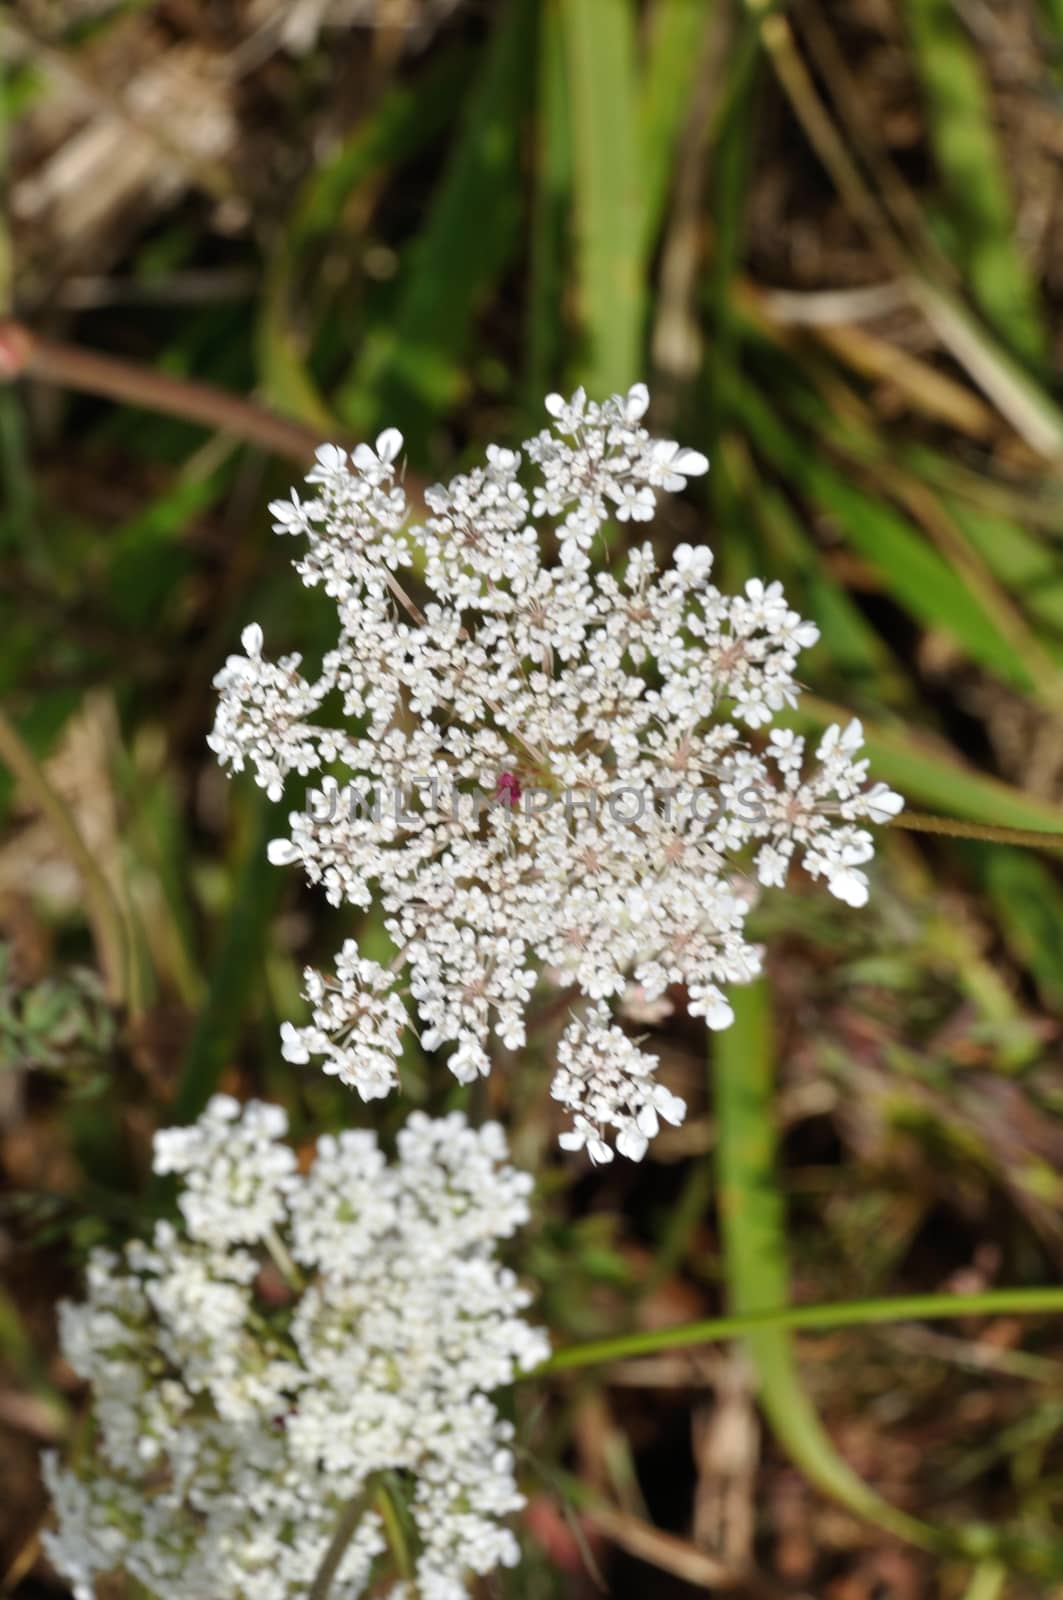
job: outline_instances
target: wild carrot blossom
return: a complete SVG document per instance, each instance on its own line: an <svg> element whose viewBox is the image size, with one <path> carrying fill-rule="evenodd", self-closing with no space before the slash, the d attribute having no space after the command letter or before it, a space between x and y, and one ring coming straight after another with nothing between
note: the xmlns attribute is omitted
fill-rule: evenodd
<svg viewBox="0 0 1063 1600"><path fill-rule="evenodd" d="M95 1575L121 1569L162 1600L303 1600L348 1506L363 1504L329 1592L334 1600L352 1600L396 1570L374 1491L398 1483L415 1533L415 1584L419 1600L464 1600L468 1575L516 1563L518 1544L503 1520L519 1507L509 1424L502 1421L487 1394L545 1358L548 1341L523 1319L527 1296L494 1252L527 1219L531 1180L508 1165L504 1134L496 1123L472 1131L458 1113L435 1121L415 1112L398 1137L398 1159L389 1165L369 1132L319 1139L314 1165L304 1177L285 1143L286 1119L280 1108L218 1096L196 1125L156 1135L155 1171L180 1175L183 1227L159 1223L151 1243L127 1245L124 1257L97 1250L89 1263L87 1302L60 1309L63 1354L92 1389L93 1435L71 1471L45 1460L59 1527L44 1537L51 1559L74 1584L77 1600L93 1600ZM263 1294L263 1263L270 1252L288 1277ZM389 1600L403 1600L412 1590L402 1582L388 1589Z"/></svg>
<svg viewBox="0 0 1063 1600"><path fill-rule="evenodd" d="M757 975L762 957L743 929L758 886L782 887L794 862L853 907L866 902L873 839L861 822L888 822L902 802L882 784L867 787L860 723L828 729L810 761L802 738L770 724L797 700L796 660L818 631L789 607L779 584L750 579L741 595L725 596L711 584L712 551L682 543L662 569L648 541L635 546L617 572L596 564L608 519L642 524L653 517L658 498L708 470L704 455L648 434L644 385L602 403L548 396L551 425L522 447L535 482L526 488L521 454L489 445L483 465L427 492L427 518L412 524L397 468L403 441L394 429L352 453L323 445L307 480L309 494L272 505L275 529L307 541L297 571L336 601L340 638L315 677L304 677L298 655L269 662L256 624L215 681L222 694L210 745L228 768L249 766L274 799L294 774L316 784L269 853L274 863L298 862L334 905L381 906L397 955L386 969L346 944L334 976L306 973L311 1023L284 1027L283 1053L294 1062L315 1059L370 1098L392 1087L409 998L426 1048L449 1047L449 1067L462 1082L489 1071L491 1034L511 1051L524 1045L526 1008L540 971L574 995L552 1092L574 1117L561 1142L604 1162L616 1149L639 1160L662 1120L680 1122L685 1106L655 1079L656 1061L624 1035L609 1007L632 984L646 1005L682 984L692 1013L721 1029L733 1020L725 989Z"/></svg>

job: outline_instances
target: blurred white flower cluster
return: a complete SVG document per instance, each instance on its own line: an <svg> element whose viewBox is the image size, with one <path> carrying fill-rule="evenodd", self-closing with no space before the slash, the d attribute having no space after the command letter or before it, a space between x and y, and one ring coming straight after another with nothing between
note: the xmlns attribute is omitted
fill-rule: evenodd
<svg viewBox="0 0 1063 1600"><path fill-rule="evenodd" d="M818 631L789 608L779 584L750 580L741 594L727 597L711 584L711 550L682 544L662 569L649 542L634 547L617 574L595 561L607 547L607 521L649 521L660 493L676 491L709 466L703 454L652 438L642 424L649 396L642 384L603 403L547 397L552 425L523 446L536 482L525 487L520 453L489 446L484 465L428 491L426 521L411 525L397 469L403 439L392 429L352 453L324 445L308 478L309 493L271 506L277 530L307 540L299 574L336 600L340 638L315 678L303 676L299 656L268 662L256 624L216 680L222 695L210 744L227 767L246 766L276 799L292 774L317 776L270 859L298 863L335 905L381 903L397 959L385 969L345 945L335 977L307 972L310 1025L284 1028L284 1052L292 1062L314 1058L370 1098L393 1087L408 994L427 1049L450 1047L449 1067L462 1082L488 1072L491 1034L510 1050L524 1045L526 1007L540 971L573 991L574 1019L562 1040L553 1092L574 1117L562 1143L608 1161L615 1147L638 1160L661 1120L681 1121L684 1104L654 1080L655 1059L635 1048L608 1008L633 983L645 1006L683 984L691 1012L718 1029L732 1020L724 987L753 979L761 957L743 931L758 885L782 886L794 860L851 906L865 903L872 836L860 823L889 821L902 802L881 784L867 787L859 723L828 729L810 763L801 737L767 725L797 698L795 664ZM400 582L401 569L416 569L423 609Z"/></svg>
<svg viewBox="0 0 1063 1600"><path fill-rule="evenodd" d="M129 1245L123 1257L97 1251L90 1263L87 1302L61 1308L62 1348L77 1373L92 1385L92 1430L71 1471L45 1462L59 1527L44 1537L51 1559L74 1584L77 1600L92 1600L95 1574L123 1570L162 1600L304 1600L348 1506L359 1512L329 1592L336 1600L353 1600L368 1590L396 1599L457 1600L467 1594L467 1575L517 1561L518 1544L503 1520L524 1502L515 1484L510 1425L500 1419L488 1393L546 1357L547 1340L523 1319L528 1296L495 1258L496 1245L526 1220L531 1180L508 1165L505 1137L496 1123L474 1132L457 1113L436 1121L415 1113L398 1136L398 1160L388 1165L372 1133L351 1132L318 1141L316 1160L304 1176L285 1143L286 1119L280 1108L218 1096L196 1125L156 1135L155 1171L180 1174L183 1229L160 1223L151 1244ZM378 1495L385 1484L398 1485L398 1512L414 1529L414 1578L399 1580ZM289 1287L264 1264L269 1253L282 1265Z"/></svg>

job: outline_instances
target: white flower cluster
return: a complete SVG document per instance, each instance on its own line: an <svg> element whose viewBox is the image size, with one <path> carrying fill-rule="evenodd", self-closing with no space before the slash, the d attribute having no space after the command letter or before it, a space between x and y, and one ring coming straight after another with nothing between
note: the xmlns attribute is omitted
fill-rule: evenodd
<svg viewBox="0 0 1063 1600"><path fill-rule="evenodd" d="M211 746L231 770L252 765L257 781L278 799L290 774L316 774L304 808L290 813L290 837L270 846L274 863L298 862L334 905L380 903L398 955L386 969L345 948L335 978L307 973L312 1024L285 1028L284 1054L295 1062L314 1056L369 1097L393 1086L407 994L428 1048L449 1047L449 1066L462 1082L488 1071L491 1033L511 1050L524 1044L526 1005L541 971L574 991L575 1016L562 1042L554 1095L574 1113L566 1143L607 1161L616 1145L638 1159L661 1117L678 1122L684 1107L653 1084L653 1063L611 1024L606 1006L633 982L651 1005L677 984L713 1029L731 1022L725 986L754 978L761 956L743 933L756 885L781 886L794 859L850 906L865 903L872 837L860 823L889 821L902 802L881 784L867 788L859 723L828 730L810 764L801 738L766 725L797 698L795 664L818 631L789 608L779 584L752 580L730 598L712 586L710 549L682 544L662 570L648 542L632 549L619 575L593 565L609 520L641 522L653 516L659 491L677 491L709 465L701 453L652 438L642 424L649 394L642 384L602 404L548 397L553 425L523 446L538 481L525 488L521 454L489 446L484 465L427 492L428 518L412 526L396 470L403 440L394 429L352 453L324 445L307 480L312 495L272 505L276 529L308 541L298 572L336 600L341 636L312 681L301 675L298 656L268 663L256 625L216 679L221 695ZM404 568L430 597L418 605L398 577Z"/></svg>
<svg viewBox="0 0 1063 1600"><path fill-rule="evenodd" d="M437 1121L415 1113L398 1137L398 1160L388 1165L372 1134L357 1131L319 1140L314 1165L304 1177L283 1137L287 1120L278 1108L217 1096L197 1125L157 1135L155 1170L181 1174L183 1229L160 1223L152 1243L128 1246L124 1258L98 1251L90 1260L87 1303L61 1307L62 1348L77 1373L92 1385L94 1437L70 1471L45 1461L59 1526L44 1538L50 1557L75 1586L76 1600L93 1600L95 1574L122 1570L164 1600L304 1600L348 1506L363 1503L329 1593L337 1600L373 1593L411 1600L412 1584L400 1578L378 1495L389 1485L394 1511L413 1528L418 1600L464 1600L468 1576L517 1561L517 1541L502 1520L524 1503L515 1483L510 1425L502 1421L487 1394L546 1357L548 1342L522 1318L528 1296L495 1258L496 1244L526 1220L531 1179L508 1166L505 1136L495 1123L474 1132L457 1113ZM265 1252L281 1264L291 1287L266 1293Z"/></svg>

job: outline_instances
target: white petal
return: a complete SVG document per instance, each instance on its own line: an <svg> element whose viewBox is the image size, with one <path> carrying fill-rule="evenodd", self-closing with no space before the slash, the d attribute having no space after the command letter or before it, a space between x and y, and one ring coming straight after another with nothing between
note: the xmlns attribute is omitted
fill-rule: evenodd
<svg viewBox="0 0 1063 1600"><path fill-rule="evenodd" d="M652 1104L646 1104L640 1110L637 1117L637 1124L640 1132L647 1138L652 1138L656 1136L659 1130L659 1122L657 1113Z"/></svg>
<svg viewBox="0 0 1063 1600"><path fill-rule="evenodd" d="M308 1062L310 1057L305 1045L302 1034L291 1022L284 1022L281 1027L281 1052L284 1059L293 1064L304 1064Z"/></svg>
<svg viewBox="0 0 1063 1600"><path fill-rule="evenodd" d="M267 858L272 865L279 866L289 865L300 859L298 850L290 839L279 838L270 841L267 847Z"/></svg>
<svg viewBox="0 0 1063 1600"><path fill-rule="evenodd" d="M626 1128L617 1136L617 1149L620 1154L635 1162L641 1161L645 1156L648 1146L648 1139L636 1129Z"/></svg>
<svg viewBox="0 0 1063 1600"><path fill-rule="evenodd" d="M884 784L878 784L866 796L867 809L871 820L881 823L887 822L902 811L905 803L902 796L890 790Z"/></svg>
<svg viewBox="0 0 1063 1600"><path fill-rule="evenodd" d="M717 1031L729 1028L734 1023L734 1013L732 1008L726 1000L721 997L711 1003L706 1010L705 1017L706 1025L711 1029Z"/></svg>
<svg viewBox="0 0 1063 1600"><path fill-rule="evenodd" d="M403 436L399 430L394 428L385 429L376 439L376 452L381 462L389 464L397 458L402 449L403 443Z"/></svg>
<svg viewBox="0 0 1063 1600"><path fill-rule="evenodd" d="M624 411L626 419L631 422L638 421L645 413L649 404L649 393L647 387L644 383L637 383L629 389L624 406Z"/></svg>
<svg viewBox="0 0 1063 1600"><path fill-rule="evenodd" d="M679 449L669 464L675 471L688 477L702 475L709 470L709 459L702 453L692 449Z"/></svg>
<svg viewBox="0 0 1063 1600"><path fill-rule="evenodd" d="M845 903L856 908L866 905L869 897L868 881L865 874L850 868L843 868L831 874L828 883L830 892Z"/></svg>
<svg viewBox="0 0 1063 1600"><path fill-rule="evenodd" d="M246 655L253 659L259 657L263 643L263 633L260 625L255 622L245 627L241 634L241 643Z"/></svg>

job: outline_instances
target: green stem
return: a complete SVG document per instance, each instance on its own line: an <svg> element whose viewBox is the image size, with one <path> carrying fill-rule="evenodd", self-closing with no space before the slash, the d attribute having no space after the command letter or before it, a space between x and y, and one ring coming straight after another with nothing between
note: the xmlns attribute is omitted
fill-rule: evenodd
<svg viewBox="0 0 1063 1600"><path fill-rule="evenodd" d="M995 826L964 821L949 817L940 817L922 813L902 812L889 825L909 831L1038 849L1063 850L1063 832Z"/></svg>
<svg viewBox="0 0 1063 1600"><path fill-rule="evenodd" d="M398 1575L412 1591L415 1600L418 1592L413 1586L416 1565L399 1510L398 1497L393 1488L394 1473L383 1474L374 1496L374 1504L383 1521L387 1541Z"/></svg>
<svg viewBox="0 0 1063 1600"><path fill-rule="evenodd" d="M302 1292L306 1285L304 1277L275 1228L269 1227L263 1236L263 1241L270 1256L288 1287L297 1293Z"/></svg>
<svg viewBox="0 0 1063 1600"><path fill-rule="evenodd" d="M878 1299L752 1311L580 1343L561 1348L527 1376L536 1377L730 1339L766 1329L793 1331L820 1331L922 1319L955 1318L970 1316L1063 1314L1063 1287L1045 1287L1004 1289L967 1294L920 1294Z"/></svg>
<svg viewBox="0 0 1063 1600"><path fill-rule="evenodd" d="M307 1596L307 1600L326 1600L345 1553L365 1513L372 1491L367 1487L351 1498L342 1511L334 1533L315 1575Z"/></svg>

